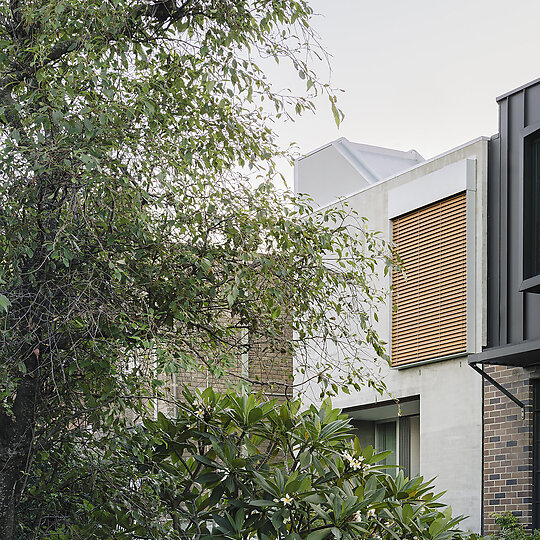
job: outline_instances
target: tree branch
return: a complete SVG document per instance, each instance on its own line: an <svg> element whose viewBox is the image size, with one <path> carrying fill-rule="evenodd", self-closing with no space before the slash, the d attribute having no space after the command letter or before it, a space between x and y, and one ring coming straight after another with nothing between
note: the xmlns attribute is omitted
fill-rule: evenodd
<svg viewBox="0 0 540 540"><path fill-rule="evenodd" d="M153 18L161 24L168 22L175 22L191 13L187 9L193 0L186 0L180 6L176 6L175 0L164 0L152 4L135 7L131 15L122 28L118 28L114 31L110 32L106 41L111 42L129 34L137 20L143 17ZM43 58L40 64L35 66L32 70L16 70L11 73L0 80L0 100L3 94L12 85L23 81L28 77L32 77L39 67L44 67L58 60L70 52L79 48L82 44L84 40L76 38L61 41L55 44ZM13 17L13 26L22 24L16 18L17 11L21 7L12 7ZM19 0L11 0L14 6L19 4Z"/></svg>

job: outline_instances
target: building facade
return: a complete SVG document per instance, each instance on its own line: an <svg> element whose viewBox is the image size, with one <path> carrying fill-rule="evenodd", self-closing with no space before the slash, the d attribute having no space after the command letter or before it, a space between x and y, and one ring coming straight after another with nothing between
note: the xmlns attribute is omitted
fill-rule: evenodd
<svg viewBox="0 0 540 540"><path fill-rule="evenodd" d="M487 286L487 259L486 230L488 139L480 138L432 159L424 160L416 151L404 152L352 143L344 139L332 142L297 161L295 171L295 191L310 195L321 210L344 198L349 206L368 219L370 229L381 231L384 239L394 243L407 272L379 279L381 288L389 289L393 280L393 291L379 317L378 333L389 345L391 365L383 367L383 375L390 394L382 397L369 389L341 396L334 402L351 416L361 443L395 451L387 463L400 465L407 474L421 473L425 478L434 478L437 491L447 491L444 501L452 506L455 513L469 516L464 523L465 528L479 532L482 518L482 378L469 368L469 355L480 353L487 342L486 302Z"/></svg>
<svg viewBox="0 0 540 540"><path fill-rule="evenodd" d="M499 133L489 141L488 205L487 238L488 243L487 342L482 352L469 358L471 365L486 374L483 397L484 415L483 453L484 457L484 528L487 534L493 530L493 512L513 511L526 526L540 528L540 260L540 79L497 98L499 109Z"/></svg>
<svg viewBox="0 0 540 540"><path fill-rule="evenodd" d="M354 144L343 138L311 153L296 163L295 190L312 196L321 209L343 199L368 220L372 229L381 230L385 239L394 243L407 273L393 275L393 292L378 330L388 342L392 361L384 376L391 396L382 399L368 390L340 398L338 403L354 420L361 442L395 450L393 461L411 475L418 472L427 477L437 476L436 488L448 491L445 501L458 513L470 515L464 526L488 535L495 530L494 513L513 512L525 527L540 529L540 78L497 98L499 109L499 133L490 138L481 138L425 162L415 151L403 152ZM381 278L381 288L391 283Z"/></svg>

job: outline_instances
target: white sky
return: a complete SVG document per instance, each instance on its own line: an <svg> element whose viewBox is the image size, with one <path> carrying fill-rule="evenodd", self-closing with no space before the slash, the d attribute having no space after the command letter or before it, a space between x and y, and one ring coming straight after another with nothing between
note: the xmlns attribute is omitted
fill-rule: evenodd
<svg viewBox="0 0 540 540"><path fill-rule="evenodd" d="M308 114L294 122L279 126L278 132L284 145L296 141L302 154L342 136L352 141L404 150L415 149L426 159L482 135L489 136L498 131L498 112L495 100L497 96L540 76L540 2L536 0L362 0L309 0L315 11L321 15L313 21L325 47L332 56L332 85L346 91L338 94L339 106L346 114L339 130L335 126L327 99L319 101L316 115ZM292 170L286 170L287 182L292 186Z"/></svg>

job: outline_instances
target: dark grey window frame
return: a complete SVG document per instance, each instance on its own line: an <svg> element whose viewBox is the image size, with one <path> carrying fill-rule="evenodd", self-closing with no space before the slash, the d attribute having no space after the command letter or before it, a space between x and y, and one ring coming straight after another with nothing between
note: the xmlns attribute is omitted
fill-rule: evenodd
<svg viewBox="0 0 540 540"><path fill-rule="evenodd" d="M528 250L526 245L525 234L530 224L526 223L525 200L525 192L526 176L530 165L526 161L527 158L526 151L527 146L531 140L540 139L540 121L525 128L520 131L521 139L519 162L520 171L519 178L519 201L518 199L520 224L519 231L519 245L520 255L518 259L519 271L522 280L519 289L520 292L540 293L540 269L537 270L537 274L529 277L525 277L525 260Z"/></svg>

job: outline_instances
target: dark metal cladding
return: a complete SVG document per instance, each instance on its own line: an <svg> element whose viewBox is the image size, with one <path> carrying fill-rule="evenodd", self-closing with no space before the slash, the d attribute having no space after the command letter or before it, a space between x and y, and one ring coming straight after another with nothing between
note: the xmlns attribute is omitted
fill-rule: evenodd
<svg viewBox="0 0 540 540"><path fill-rule="evenodd" d="M499 134L493 137L489 143L487 240L488 258L487 310L488 314L487 329L487 347L480 353L469 357L470 364L480 362L516 366L528 366L540 363L540 275L537 281L524 279L524 246L527 240L528 229L524 217L524 177L526 153L525 147L528 136L540 130L540 78L498 98L499 110Z"/></svg>
<svg viewBox="0 0 540 540"><path fill-rule="evenodd" d="M487 306L488 311L487 330L487 345L489 349L500 345L500 271L498 262L500 241L500 189L495 189L491 185L487 192L488 200L487 205L488 209L487 222L487 265L488 269L487 290L488 301ZM500 138L497 134L488 142L488 178L498 186L500 182Z"/></svg>

